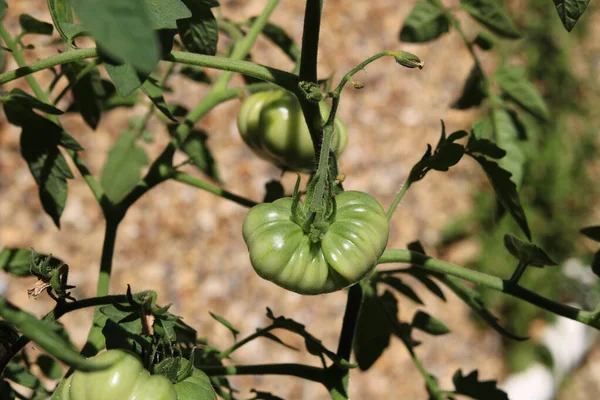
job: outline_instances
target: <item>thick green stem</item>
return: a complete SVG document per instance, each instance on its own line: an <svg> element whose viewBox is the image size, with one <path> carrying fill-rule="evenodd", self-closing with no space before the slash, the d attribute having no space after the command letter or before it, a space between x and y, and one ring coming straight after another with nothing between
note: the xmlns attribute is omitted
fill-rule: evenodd
<svg viewBox="0 0 600 400"><path fill-rule="evenodd" d="M522 287L515 283L508 280L471 270L418 253L405 250L397 250L386 250L379 260L379 264L390 263L408 263L425 268L427 270L457 277L488 288L505 293L528 302L541 308L570 319L577 321L600 330L600 320L598 315L594 312L587 311L556 302L541 296ZM381 274L388 274L396 272L396 270L382 270Z"/></svg>
<svg viewBox="0 0 600 400"><path fill-rule="evenodd" d="M229 200L246 207L252 207L258 204L258 203L243 197L234 194L223 189L218 186L202 180L183 172L178 172L172 177L176 181L190 185Z"/></svg>

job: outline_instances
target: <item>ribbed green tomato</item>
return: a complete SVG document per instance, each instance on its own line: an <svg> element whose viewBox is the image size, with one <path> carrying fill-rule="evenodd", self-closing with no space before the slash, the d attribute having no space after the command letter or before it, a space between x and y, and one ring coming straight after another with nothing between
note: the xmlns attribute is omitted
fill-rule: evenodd
<svg viewBox="0 0 600 400"><path fill-rule="evenodd" d="M105 370L94 372L88 372L76 371L59 385L51 400L190 400L216 400L216 395L204 373L195 369L192 375L186 379L174 385L166 377L159 375L151 375L143 366L140 360L132 353L122 350L109 350L94 357L111 362L115 362L113 366Z"/></svg>
<svg viewBox="0 0 600 400"><path fill-rule="evenodd" d="M243 236L249 250L251 264L260 276L284 288L298 293L312 295L332 292L354 284L371 272L376 265L387 244L389 229L388 219L383 209L376 199L365 193L356 191L347 191L336 196L337 212L335 219L329 226L320 241L313 242L300 226L292 220L292 198L283 198L271 203L258 204L249 211L243 223Z"/></svg>
<svg viewBox="0 0 600 400"><path fill-rule="evenodd" d="M311 137L299 103L294 94L288 91L280 90L279 91L259 92L248 97L243 103L237 118L238 128L242 138L257 155L279 167L294 171L311 171L316 164L314 149ZM336 117L334 127L334 134L332 139L331 148L338 156L345 150L348 140L346 126ZM331 107L325 102L320 102L320 109L323 118L327 118Z"/></svg>

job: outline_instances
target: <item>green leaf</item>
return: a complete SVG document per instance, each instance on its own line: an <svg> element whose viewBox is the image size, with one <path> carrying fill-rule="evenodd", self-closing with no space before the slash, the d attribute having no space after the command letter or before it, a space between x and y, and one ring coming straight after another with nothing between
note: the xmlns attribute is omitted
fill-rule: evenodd
<svg viewBox="0 0 600 400"><path fill-rule="evenodd" d="M409 268L402 271L402 272L410 275L421 282L426 288L439 298L444 301L446 301L445 296L440 287L428 276L427 272L423 271L422 268L413 266Z"/></svg>
<svg viewBox="0 0 600 400"><path fill-rule="evenodd" d="M401 279L394 277L385 277L380 280L393 288L401 294L407 297L418 304L424 305L424 303L412 288L404 283Z"/></svg>
<svg viewBox="0 0 600 400"><path fill-rule="evenodd" d="M64 113L62 111L49 104L43 102L34 97L20 89L16 88L10 91L7 95L0 98L0 102L7 103L16 103L23 108L36 109L49 114L56 115L60 115Z"/></svg>
<svg viewBox="0 0 600 400"><path fill-rule="evenodd" d="M125 98L131 95L135 91L142 86L142 84L149 76L138 74L135 69L131 64L112 64L109 62L104 63L107 72L116 88L119 96Z"/></svg>
<svg viewBox="0 0 600 400"><path fill-rule="evenodd" d="M545 251L538 246L532 243L523 241L514 235L509 233L504 235L504 244L507 250L521 263L525 265L541 268L545 266L557 266L558 264L549 258Z"/></svg>
<svg viewBox="0 0 600 400"><path fill-rule="evenodd" d="M54 380L58 379L62 377L63 370L60 364L53 358L47 355L41 354L37 359L37 363L40 369L45 376L49 378Z"/></svg>
<svg viewBox="0 0 600 400"><path fill-rule="evenodd" d="M192 17L192 13L181 0L145 0L148 9L152 27L154 30L165 29L176 29L178 20Z"/></svg>
<svg viewBox="0 0 600 400"><path fill-rule="evenodd" d="M497 110L492 112L492 125L495 135L495 141L498 146L506 152L506 155L498 160L498 165L505 170L511 173L511 179L515 184L518 189L522 185L524 169L526 160L526 156L524 151L520 145L520 135L515 120L510 113L504 110Z"/></svg>
<svg viewBox="0 0 600 400"><path fill-rule="evenodd" d="M85 61L77 61L62 65L62 69L72 86L71 90L72 92L74 101L85 122L93 129L96 129L101 117L104 99L107 95L98 68ZM80 75L87 69L87 71L84 75Z"/></svg>
<svg viewBox="0 0 600 400"><path fill-rule="evenodd" d="M439 37L443 34L449 31L450 23L443 11L430 0L422 0L416 4L404 22L399 35L400 40L406 42L425 42L433 40Z"/></svg>
<svg viewBox="0 0 600 400"><path fill-rule="evenodd" d="M461 8L470 14L473 18L496 34L506 38L515 39L520 38L520 34L506 13L502 5L496 0L461 0Z"/></svg>
<svg viewBox="0 0 600 400"><path fill-rule="evenodd" d="M87 359L81 356L74 346L69 340L61 326L44 320L39 320L34 316L13 306L4 298L0 297L0 316L5 320L12 324L20 330L23 335L35 342L39 347L68 365L82 371L94 371L108 368L112 365L93 359Z"/></svg>
<svg viewBox="0 0 600 400"><path fill-rule="evenodd" d="M453 102L450 108L464 110L473 107L479 106L486 96L483 85L483 77L478 67L477 66L473 66L465 83L462 93L458 99Z"/></svg>
<svg viewBox="0 0 600 400"><path fill-rule="evenodd" d="M433 335L442 335L452 332L444 323L437 319L422 311L417 311L413 318L411 325L412 327Z"/></svg>
<svg viewBox="0 0 600 400"><path fill-rule="evenodd" d="M192 12L191 18L183 19L177 21L177 27L184 46L188 51L200 54L215 55L216 53L218 38L218 26L215 18L211 11L212 2L188 0L183 0L185 4Z"/></svg>
<svg viewBox="0 0 600 400"><path fill-rule="evenodd" d="M467 146L467 151L470 153L476 153L484 156L493 158L500 159L506 156L506 151L497 146L495 143L487 139L478 138L474 130L473 134L469 138Z"/></svg>
<svg viewBox="0 0 600 400"><path fill-rule="evenodd" d="M473 399L478 400L509 400L508 395L503 391L496 387L497 382L492 380L488 381L479 381L477 369L464 377L460 369L455 372L453 376L453 381L457 394L460 394L468 396Z"/></svg>
<svg viewBox="0 0 600 400"><path fill-rule="evenodd" d="M27 34L31 34L52 35L53 31L53 25L49 23L39 20L27 14L21 14L19 17L19 23L21 27L23 35Z"/></svg>
<svg viewBox="0 0 600 400"><path fill-rule="evenodd" d="M581 229L581 233L591 239L595 241L600 242L600 226L592 226Z"/></svg>
<svg viewBox="0 0 600 400"><path fill-rule="evenodd" d="M369 284L360 285L363 291L363 301L360 310L353 345L355 355L360 369L365 370L369 369L382 354L388 346L393 330L389 323L384 306L396 313L398 308L396 299L389 291L381 297L377 296L376 286Z"/></svg>
<svg viewBox="0 0 600 400"><path fill-rule="evenodd" d="M174 122L178 122L175 118L171 113L167 105L163 95L163 88L159 86L158 81L151 76L141 87L142 91L146 94L158 109L168 118Z"/></svg>
<svg viewBox="0 0 600 400"><path fill-rule="evenodd" d="M7 10L8 6L5 0L0 0L0 21L3 19L6 13L6 8Z"/></svg>
<svg viewBox="0 0 600 400"><path fill-rule="evenodd" d="M459 280L452 277L442 275L440 276L436 277L450 289L464 302L482 319L495 330L503 336L513 340L523 341L529 338L518 336L508 331L500 325L498 321L499 319L490 312L485 305L479 293L464 284Z"/></svg>
<svg viewBox="0 0 600 400"><path fill-rule="evenodd" d="M486 32L480 32L473 41L473 44L477 46L481 49L485 51L489 51L490 50L494 47L495 43L493 36Z"/></svg>
<svg viewBox="0 0 600 400"><path fill-rule="evenodd" d="M4 372L4 377L24 387L31 389L36 389L41 387L41 381L27 369L22 365L14 363L9 364Z"/></svg>
<svg viewBox="0 0 600 400"><path fill-rule="evenodd" d="M515 183L511 179L511 174L499 166L496 162L489 160L482 156L475 155L471 155L483 168L494 190L499 201L508 211L524 233L531 240L531 233L527 221L523 207L522 207Z"/></svg>
<svg viewBox="0 0 600 400"><path fill-rule="evenodd" d="M554 0L557 12L566 30L570 32L573 28L578 20L588 7L590 0Z"/></svg>
<svg viewBox="0 0 600 400"><path fill-rule="evenodd" d="M186 77L199 83L204 83L209 84L212 82L210 78L204 71L203 67L191 66L183 66L180 71L180 75L181 74Z"/></svg>
<svg viewBox="0 0 600 400"><path fill-rule="evenodd" d="M526 72L523 68L517 67L501 66L496 72L494 76L495 81L509 98L524 109L540 119L545 120L549 119L549 111L543 99L535 87L526 77Z"/></svg>
<svg viewBox="0 0 600 400"><path fill-rule="evenodd" d="M153 30L152 19L145 0L70 0L70 3L84 25L107 53L120 62L129 63L137 70L148 73L153 72L160 58L159 45L157 38Z"/></svg>
<svg viewBox="0 0 600 400"><path fill-rule="evenodd" d="M211 317L224 326L231 332L233 336L235 342L237 339L237 335L241 332L235 328L234 328L232 324L224 318L215 314L211 312L208 313L212 316Z"/></svg>
<svg viewBox="0 0 600 400"><path fill-rule="evenodd" d="M103 169L101 179L101 184L105 191L107 196L111 201L116 202L120 200L138 183L141 178L141 168L146 165L149 161L144 150L137 145L136 140L136 136L131 132L122 132L117 141L109 153L107 161Z"/></svg>
<svg viewBox="0 0 600 400"><path fill-rule="evenodd" d="M186 139L181 145L181 150L185 152L190 158L194 166L198 168L203 173L216 181L220 181L219 173L213 156L207 145L208 136L204 131L198 130L192 130Z"/></svg>
<svg viewBox="0 0 600 400"><path fill-rule="evenodd" d="M0 253L0 269L1 269L10 274L20 277L32 276L30 265L32 261L32 249L16 248L4 248ZM61 260L55 257L51 257L48 264L54 266L58 266L64 263ZM36 254L42 258L47 258L51 256L43 254Z"/></svg>
<svg viewBox="0 0 600 400"><path fill-rule="evenodd" d="M69 0L47 0L47 3L54 25L61 36L67 43L69 46L76 37L84 34L85 28L81 25L73 23L73 15Z"/></svg>

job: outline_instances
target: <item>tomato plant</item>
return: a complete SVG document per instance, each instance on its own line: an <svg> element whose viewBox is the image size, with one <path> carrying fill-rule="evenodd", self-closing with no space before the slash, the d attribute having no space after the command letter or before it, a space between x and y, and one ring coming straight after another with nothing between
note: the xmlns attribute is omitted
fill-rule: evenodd
<svg viewBox="0 0 600 400"><path fill-rule="evenodd" d="M237 117L238 129L243 140L258 156L281 168L292 171L312 171L316 164L313 143L299 103L294 94L288 91L279 90L255 93L244 100ZM348 137L347 127L336 117L331 148L339 157L347 146ZM322 118L327 118L331 109L325 101L319 103Z"/></svg>
<svg viewBox="0 0 600 400"><path fill-rule="evenodd" d="M463 0L452 6L441 0L417 0L398 31L391 33L405 43L433 42L452 30L466 50L452 57L468 57L469 75L452 108L459 110L474 109L475 124L449 133L443 120L438 142L409 152L417 162L409 169L396 153L397 145L375 150L395 164L375 177L382 203L354 186L364 185L338 159L350 142L347 127L336 117L353 90L374 88L353 79L378 59L394 60L387 75L405 73L408 80L426 64L419 56L405 51L379 50L339 76L321 77L317 67L319 54L333 46L323 46L320 33L324 0L306 0L302 34L299 46L274 13L280 0L266 0L260 15L246 19L215 10L218 0L47 0L47 15L14 14L17 2L0 1L0 75L2 116L12 127L0 142L2 154L6 151L27 166L38 189L39 204L59 230L69 195L68 180L79 179L88 187L105 222L96 291L92 296L73 285L73 268L80 280L89 276L71 253L57 257L29 249L44 241L33 235L0 235L19 240L0 251L0 270L28 282L27 297L45 297L52 305L42 319L24 310L15 289L0 296L0 398L33 400L158 399L238 400L246 396L232 385L231 375L286 375L320 384L333 400L349 400L351 369L369 370L388 349L391 340L399 340L422 377L429 399L448 400L465 396L477 399L507 400L509 396L492 381L480 381L478 370L454 373L450 389L428 371L430 359L421 359L413 333L418 330L437 337L451 331L442 321L420 309L409 317L400 301L406 299L425 306L416 285L402 279L408 274L443 302L451 292L492 328L511 341L527 340L505 327L487 306L479 291L483 287L600 330L600 309L590 301L585 310L553 300L521 279L532 269L558 265L536 242L545 233L530 223L522 199L539 204L539 196L521 196L522 185L538 168L524 169L539 143L534 140L552 124L557 104L549 106L521 62L506 55L515 49L494 54L504 41L520 39L522 21L514 23L501 1ZM242 223L242 213L230 213L239 247L247 246L233 275L246 269L278 285L270 289L321 296L323 304L335 304L337 291L347 296L335 352L298 322L267 309L266 324L242 338L236 324L213 312L209 314L232 334L234 340L228 345L205 334L211 329L203 324L198 332L166 305L159 305L157 291L114 287L115 249L131 243L121 239L121 224L131 208L148 192L163 190L167 180L188 185L249 209ZM500 228L497 217L505 214L511 225L493 242L502 245L503 257L492 257L502 274L498 276L455 265L429 255L417 239L401 249L390 227L406 223L393 217L405 194L432 171L446 172L467 157L487 178L501 212L485 211L485 222ZM292 196L283 176L260 176L251 168L223 165L213 153L212 133L205 117L223 103L248 95L237 114L237 127L244 143L257 155L283 170L310 173L305 185L299 174ZM233 353L260 337L294 349L277 334L281 330L298 336L320 364L258 362L265 354L253 354L251 364L240 363ZM123 133L111 132L117 137L106 157L91 157L80 141L94 149L97 141L81 134L63 114L79 115L91 131L119 113L133 116ZM60 320L65 314L94 307L92 326L81 350L73 344ZM256 63L255 44L260 36L279 49L294 65L287 70ZM242 170L254 179L267 181L262 200L246 197L246 186L234 190L230 172ZM588 1L554 1L565 29L572 30ZM373 105L365 101L350 118L373 121L369 139L376 145L387 130L370 112ZM419 95L412 91L402 100L374 92L389 115L402 117L401 107ZM207 86L183 105L173 91L191 83ZM169 262L169 270L156 274L177 287L183 266ZM19 233L21 213L2 210L2 224ZM177 298L168 290L164 296L176 303L174 308L187 314L189 298ZM581 230L590 239L600 243L599 225ZM432 68L446 68L457 60L431 59ZM254 399L280 399L275 395L253 389ZM201 254L220 268L229 259ZM32 340L43 353L34 357L28 345ZM545 45L556 46L563 41L544 36ZM107 160L101 170L92 165L91 159ZM375 22L364 19L356 27L363 30ZM590 271L600 272L598 252ZM204 302L204 292L194 287L191 292ZM15 166L14 182L22 181L23 174ZM211 274L194 266L194 277ZM403 398L404 393L386 393L384 398ZM142 104L148 109L142 117L134 117ZM2 158L0 175L8 171ZM38 35L55 37L38 42ZM554 209L543 201L546 214ZM105 130L124 124L105 124ZM226 304L239 300L231 294ZM209 240L202 231L198 240ZM235 287L245 289L243 280Z"/></svg>

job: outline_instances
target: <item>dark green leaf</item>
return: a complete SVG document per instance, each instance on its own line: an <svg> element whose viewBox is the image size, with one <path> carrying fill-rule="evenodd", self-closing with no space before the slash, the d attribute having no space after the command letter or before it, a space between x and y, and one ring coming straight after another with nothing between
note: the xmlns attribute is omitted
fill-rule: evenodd
<svg viewBox="0 0 600 400"><path fill-rule="evenodd" d="M432 335L443 335L451 332L449 328L443 323L439 320L422 311L418 311L414 316L411 324L413 328L415 328Z"/></svg>
<svg viewBox="0 0 600 400"><path fill-rule="evenodd" d="M53 31L53 25L49 23L39 20L27 14L21 14L19 17L19 23L22 29L22 34L31 34L52 35Z"/></svg>
<svg viewBox="0 0 600 400"><path fill-rule="evenodd" d="M541 268L545 266L557 266L558 264L549 258L545 251L538 246L532 243L524 241L512 234L509 233L504 235L504 244L507 250L518 260L522 263L529 266L539 267Z"/></svg>
<svg viewBox="0 0 600 400"><path fill-rule="evenodd" d="M401 41L408 42L426 42L437 38L443 34L449 31L450 24L447 17L444 15L443 11L430 0L422 0L416 4L406 19L399 35Z"/></svg>
<svg viewBox="0 0 600 400"><path fill-rule="evenodd" d="M369 369L382 354L387 347L393 330L389 323L382 301L388 302L386 306L397 312L397 303L395 298L391 293L383 299L377 296L376 287L368 284L361 285L363 292L363 300L359 314L353 345L355 355L360 369L365 370Z"/></svg>
<svg viewBox="0 0 600 400"><path fill-rule="evenodd" d="M7 10L8 6L5 0L0 0L0 21L3 19L6 13L6 8Z"/></svg>
<svg viewBox="0 0 600 400"><path fill-rule="evenodd" d="M6 272L20 277L31 276L32 274L30 269L30 265L32 261L32 249L16 248L4 248L0 253L0 269L2 269ZM48 264L54 266L58 266L64 263L59 258L51 257ZM50 257L44 254L38 254L39 257L45 258Z"/></svg>
<svg viewBox="0 0 600 400"><path fill-rule="evenodd" d="M192 66L185 66L181 68L180 73L190 79L195 81L199 83L204 83L209 84L212 82L210 78L204 71L202 67Z"/></svg>
<svg viewBox="0 0 600 400"><path fill-rule="evenodd" d="M141 178L141 168L146 165L149 161L144 150L137 145L136 140L136 136L131 132L122 132L117 141L109 153L108 158L103 170L100 182L105 191L108 198L115 202L120 200L138 183Z"/></svg>
<svg viewBox="0 0 600 400"><path fill-rule="evenodd" d="M531 233L527 221L524 210L521 204L515 183L511 179L511 174L499 166L496 162L489 160L482 156L471 155L483 168L494 190L499 201L509 212L515 221L526 235L528 239L531 239Z"/></svg>
<svg viewBox="0 0 600 400"><path fill-rule="evenodd" d="M493 158L498 159L502 158L506 156L506 151L497 146L495 143L487 139L481 139L476 136L475 132L473 132L469 139L467 146L467 152L474 153Z"/></svg>
<svg viewBox="0 0 600 400"><path fill-rule="evenodd" d="M403 281L398 278L394 277L385 277L380 280L393 288L401 294L409 298L415 302L422 305L424 304L423 302L412 288L404 283Z"/></svg>
<svg viewBox="0 0 600 400"><path fill-rule="evenodd" d="M142 91L146 94L158 109L168 118L173 122L177 122L177 121L170 111L163 96L163 88L159 86L159 84L157 80L151 77L141 86Z"/></svg>
<svg viewBox="0 0 600 400"><path fill-rule="evenodd" d="M252 389L251 391L255 396L249 400L286 400L282 398L274 395L268 392L256 391L258 390Z"/></svg>
<svg viewBox="0 0 600 400"><path fill-rule="evenodd" d="M270 203L278 199L285 197L285 194L283 186L280 181L271 180L265 184L266 193L263 202Z"/></svg>
<svg viewBox="0 0 600 400"><path fill-rule="evenodd" d="M549 111L543 99L535 87L526 77L525 69L518 67L501 66L496 72L494 76L494 81L500 86L504 93L508 96L517 104L527 111L539 118L546 120L549 118Z"/></svg>
<svg viewBox="0 0 600 400"><path fill-rule="evenodd" d="M87 371L101 370L110 367L112 364L101 363L94 359L87 359L81 356L74 346L68 339L67 335L60 325L43 320L39 320L34 316L13 306L4 298L0 297L0 316L20 330L22 334L38 344L44 350L68 365L80 370Z"/></svg>
<svg viewBox="0 0 600 400"><path fill-rule="evenodd" d="M417 267L411 267L401 272L406 273L411 275L418 280L428 289L435 295L444 301L446 301L445 295L437 284L431 279L428 277L427 273Z"/></svg>
<svg viewBox="0 0 600 400"><path fill-rule="evenodd" d="M425 250L421 242L417 240L418 241L414 241L407 244L407 249L411 251L412 252L414 252L422 254L426 254Z"/></svg>
<svg viewBox="0 0 600 400"><path fill-rule="evenodd" d="M591 267L592 270L595 275L600 277L600 251L597 251L594 255L592 260Z"/></svg>
<svg viewBox="0 0 600 400"><path fill-rule="evenodd" d="M600 242L600 226L592 226L581 229L581 233L591 239L595 241Z"/></svg>
<svg viewBox="0 0 600 400"><path fill-rule="evenodd" d="M45 376L51 379L55 380L61 378L63 370L59 363L53 358L47 355L41 354L37 359L37 363L40 369Z"/></svg>
<svg viewBox="0 0 600 400"><path fill-rule="evenodd" d="M8 382L4 380L0 380L0 398L5 399L14 399L18 398L17 396L17 392L14 391ZM3 0L0 0L0 7L3 3ZM0 9L2 12L1 7Z"/></svg>
<svg viewBox="0 0 600 400"><path fill-rule="evenodd" d="M495 43L493 36L486 32L480 32L473 41L473 44L477 46L481 49L485 51L489 51L490 50L494 47Z"/></svg>
<svg viewBox="0 0 600 400"><path fill-rule="evenodd" d="M503 336L513 340L523 341L529 338L518 336L508 331L501 326L498 321L498 318L489 311L485 305L479 293L463 284L460 280L452 277L442 275L437 278L450 289L460 298L481 318L495 330Z"/></svg>
<svg viewBox="0 0 600 400"><path fill-rule="evenodd" d="M203 173L216 181L220 181L220 178L216 164L213 156L207 145L208 136L204 131L198 130L192 130L181 146L181 150L185 152L190 158L194 166L195 166Z"/></svg>
<svg viewBox="0 0 600 400"><path fill-rule="evenodd" d="M479 381L477 369L466 376L463 376L462 372L459 368L455 373L453 377L453 382L456 389L456 393L468 396L476 400L509 400L508 395L503 391L496 387L497 381Z"/></svg>
<svg viewBox="0 0 600 400"><path fill-rule="evenodd" d="M234 328L232 324L224 318L215 314L211 312L209 312L209 313L213 319L214 319L227 328L232 334L234 338L234 342L235 340L236 342L237 336L240 332L235 328Z"/></svg>
<svg viewBox="0 0 600 400"><path fill-rule="evenodd" d="M148 73L153 72L160 58L159 44L152 25L152 19L145 0L130 0L126 1L120 0L70 0L70 3L83 23L106 52L122 63L129 63L137 70Z"/></svg>
<svg viewBox="0 0 600 400"><path fill-rule="evenodd" d="M461 95L451 106L451 108L464 110L472 107L479 106L486 96L483 86L483 78L478 67L477 66L473 66L466 81Z"/></svg>
<svg viewBox="0 0 600 400"><path fill-rule="evenodd" d="M192 12L191 18L183 19L177 21L177 25L182 42L187 50L198 54L215 55L216 53L218 37L218 27L217 22L210 9L211 5L203 1L183 0L186 5Z"/></svg>
<svg viewBox="0 0 600 400"><path fill-rule="evenodd" d="M77 61L62 65L63 71L67 77L72 87L73 98L84 120L92 129L96 129L101 116L103 104L103 100L106 96L105 89L98 68L85 61Z"/></svg>
<svg viewBox="0 0 600 400"><path fill-rule="evenodd" d="M36 389L40 387L41 383L39 379L35 376L27 369L23 365L13 363L9 364L4 372L4 377L18 384L30 389Z"/></svg>
<svg viewBox="0 0 600 400"><path fill-rule="evenodd" d="M176 29L178 20L184 19L192 17L192 13L181 0L145 0L149 13L152 28L155 30L166 29Z"/></svg>
<svg viewBox="0 0 600 400"><path fill-rule="evenodd" d="M299 351L299 349L284 342L278 337L273 334L269 332L265 332L259 335L282 345L290 350Z"/></svg>
<svg viewBox="0 0 600 400"><path fill-rule="evenodd" d="M144 353L150 346L151 339L150 337L132 333L125 329L124 329L123 325L117 323L110 319L108 319L102 329L102 333L105 339L107 349L122 349L131 351L141 357L142 357Z"/></svg>
<svg viewBox="0 0 600 400"><path fill-rule="evenodd" d="M588 7L590 0L554 0L557 12L566 30L570 32L573 28L578 20Z"/></svg>
<svg viewBox="0 0 600 400"><path fill-rule="evenodd" d="M471 15L475 19L493 32L504 37L513 39L520 38L520 34L506 13L502 5L496 0L461 0L461 7Z"/></svg>
<svg viewBox="0 0 600 400"><path fill-rule="evenodd" d="M300 57L300 50L292 38L287 33L284 29L272 23L267 22L261 32L264 35L274 44L279 48L294 62L298 61ZM252 17L245 23L250 26L254 23L257 17Z"/></svg>
<svg viewBox="0 0 600 400"><path fill-rule="evenodd" d="M60 115L64 113L62 111L49 104L43 102L34 97L20 89L16 88L7 94L9 95L1 97L0 101L4 103L18 103L19 106L24 108L35 109L42 111L42 112L54 115Z"/></svg>

